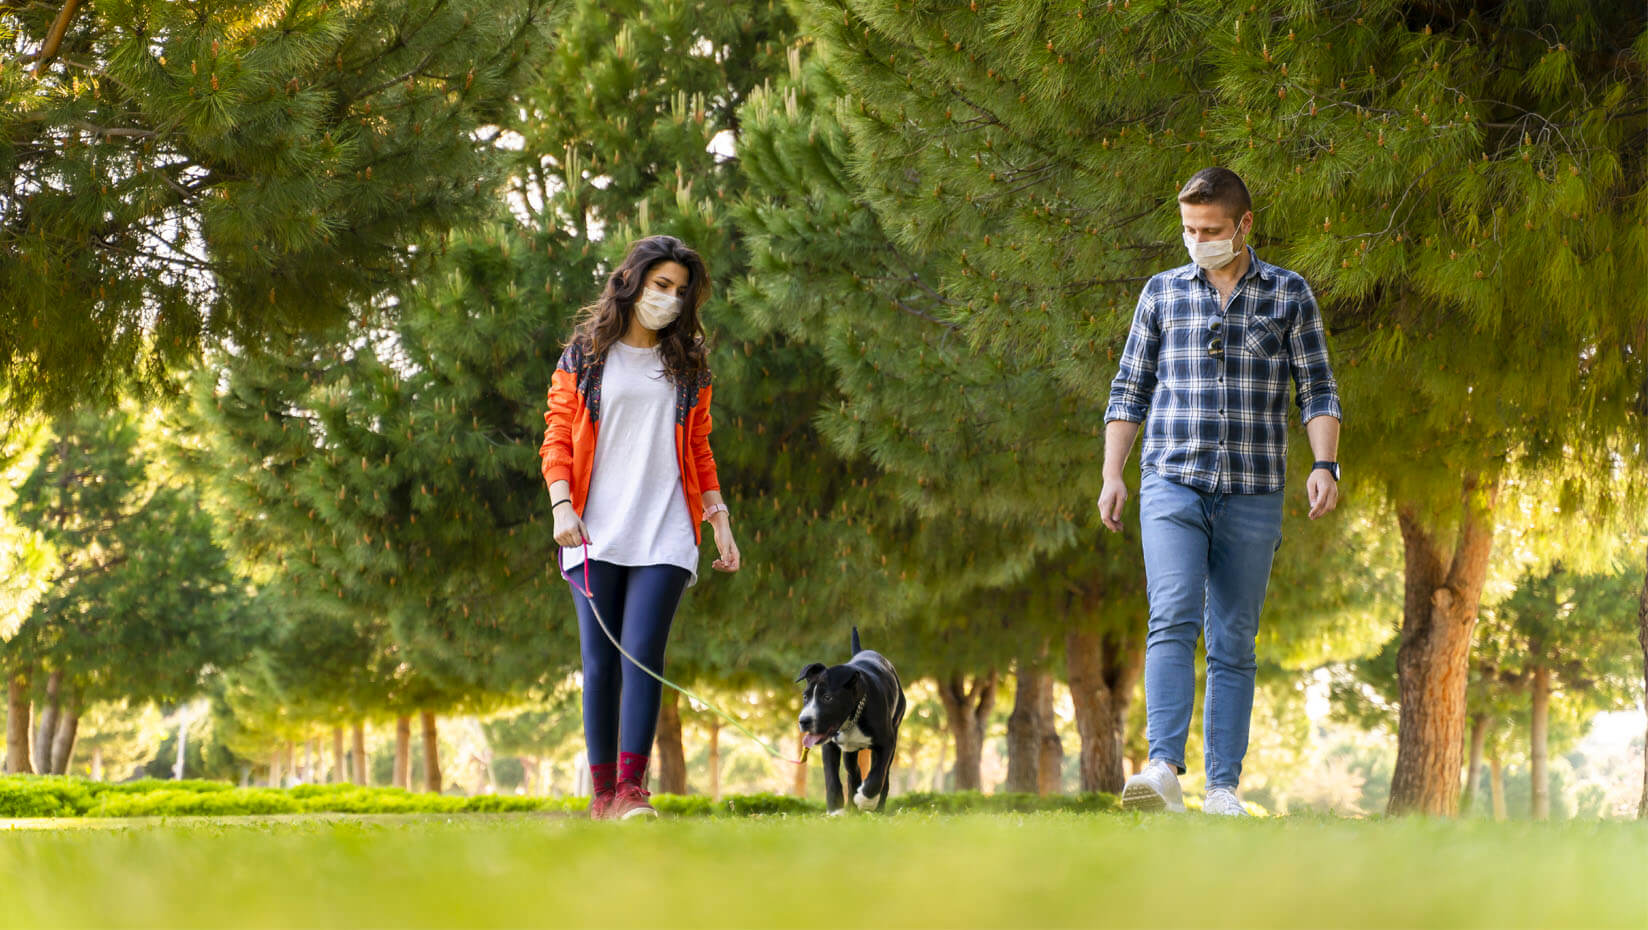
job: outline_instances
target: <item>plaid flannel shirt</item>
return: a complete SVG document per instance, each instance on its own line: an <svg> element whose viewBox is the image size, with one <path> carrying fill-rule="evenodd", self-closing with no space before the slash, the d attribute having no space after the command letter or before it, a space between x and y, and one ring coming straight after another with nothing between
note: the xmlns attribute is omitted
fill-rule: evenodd
<svg viewBox="0 0 1648 930"><path fill-rule="evenodd" d="M1343 420L1336 383L1330 366L1321 317L1311 290L1300 274L1258 260L1249 247L1250 266L1226 307L1221 308L1217 290L1195 263L1152 276L1140 296L1104 419L1145 423L1141 466L1167 479L1211 493L1270 493L1284 488L1288 379L1294 380L1302 423L1324 414ZM1216 360L1209 353L1213 322L1218 319L1225 357Z"/></svg>

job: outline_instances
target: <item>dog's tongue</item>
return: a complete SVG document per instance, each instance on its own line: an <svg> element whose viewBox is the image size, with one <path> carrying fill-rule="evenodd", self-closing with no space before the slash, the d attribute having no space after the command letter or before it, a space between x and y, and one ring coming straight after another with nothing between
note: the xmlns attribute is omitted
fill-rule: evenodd
<svg viewBox="0 0 1648 930"><path fill-rule="evenodd" d="M820 744L828 739L828 736L823 734L805 733L803 740L803 747L810 748Z"/></svg>

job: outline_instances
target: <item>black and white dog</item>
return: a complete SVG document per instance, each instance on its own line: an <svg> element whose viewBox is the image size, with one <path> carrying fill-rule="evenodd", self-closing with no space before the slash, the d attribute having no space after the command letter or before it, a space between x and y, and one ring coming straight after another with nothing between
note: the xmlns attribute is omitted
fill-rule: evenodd
<svg viewBox="0 0 1648 930"><path fill-rule="evenodd" d="M852 656L847 663L830 667L815 662L808 665L796 681L806 682L799 722L805 748L822 744L828 814L842 814L844 806L840 769L843 751L848 753L846 767L848 792L859 809L883 811L888 794L890 769L896 752L899 729L907 705L895 667L881 654L861 647L856 626L851 635ZM862 779L858 759L861 750L871 751L870 769Z"/></svg>

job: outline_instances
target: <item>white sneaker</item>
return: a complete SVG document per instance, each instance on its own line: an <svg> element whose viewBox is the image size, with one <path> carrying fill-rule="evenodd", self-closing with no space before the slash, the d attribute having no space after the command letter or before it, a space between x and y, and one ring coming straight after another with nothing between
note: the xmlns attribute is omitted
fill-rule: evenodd
<svg viewBox="0 0 1648 930"><path fill-rule="evenodd" d="M1125 810L1186 812L1177 773L1174 767L1161 760L1151 760L1143 770L1129 778L1124 786L1121 799L1121 808Z"/></svg>
<svg viewBox="0 0 1648 930"><path fill-rule="evenodd" d="M1205 797L1203 808L1203 812L1207 814L1239 817L1248 816L1248 812L1244 809L1233 788L1217 787L1208 790Z"/></svg>

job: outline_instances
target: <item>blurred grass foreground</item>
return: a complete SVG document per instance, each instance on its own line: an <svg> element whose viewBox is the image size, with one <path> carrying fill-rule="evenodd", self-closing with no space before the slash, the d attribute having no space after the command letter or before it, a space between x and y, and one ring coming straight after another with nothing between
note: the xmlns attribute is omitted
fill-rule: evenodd
<svg viewBox="0 0 1648 930"><path fill-rule="evenodd" d="M861 923L882 927L1202 926L1213 927L1642 927L1648 923L1648 887L1643 871L1648 825L1631 822L1512 823L1261 818L1223 822L1201 817L1059 812L952 814L910 810L881 818L771 814L742 818L673 818L637 824L592 823L577 817L528 814L152 820L40 820L0 833L0 872L7 886L2 926L329 927L805 927Z"/></svg>

